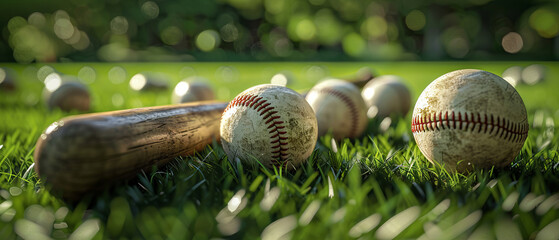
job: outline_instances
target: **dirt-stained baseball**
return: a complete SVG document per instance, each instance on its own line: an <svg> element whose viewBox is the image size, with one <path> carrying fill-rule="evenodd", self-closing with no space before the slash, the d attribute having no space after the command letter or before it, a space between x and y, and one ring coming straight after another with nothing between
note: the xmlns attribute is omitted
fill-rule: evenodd
<svg viewBox="0 0 559 240"><path fill-rule="evenodd" d="M527 137L529 128L525 106L522 99L514 87L497 75L485 71L466 69L451 72L439 77L426 87L418 99L413 112L412 125L412 132L419 148L426 158L433 162L438 162L451 171L465 172L481 168L502 167L510 164L519 153Z"/></svg>
<svg viewBox="0 0 559 240"><path fill-rule="evenodd" d="M215 100L215 95L212 87L207 83L210 81L202 77L190 77L182 81L177 84L173 91L172 97L172 101L174 104L190 102L201 101Z"/></svg>
<svg viewBox="0 0 559 240"><path fill-rule="evenodd" d="M384 75L375 78L367 83L362 90L361 94L368 108L368 115L371 119L376 117L382 119L386 117L397 115L405 117L409 110L411 105L411 95L409 90L401 77L393 75Z"/></svg>
<svg viewBox="0 0 559 240"><path fill-rule="evenodd" d="M312 88L307 95L306 99L316 114L318 125L319 137L331 131L334 138L338 140L345 138L353 138L358 137L365 131L368 122L365 103L361 96L358 88L352 84L343 80L333 79L329 79L319 83Z"/></svg>
<svg viewBox="0 0 559 240"><path fill-rule="evenodd" d="M43 91L43 97L48 108L51 110L58 108L64 111L70 111L74 110L83 111L89 111L91 106L91 96L88 87L80 82L78 78L68 75L64 75L56 73L51 73L44 79L45 87Z"/></svg>
<svg viewBox="0 0 559 240"><path fill-rule="evenodd" d="M230 161L238 159L250 165L255 165L259 163L270 168L274 166L294 169L306 160L312 154L317 138L317 121L313 110L300 94L286 87L269 84L263 84L247 89L234 98L223 112L220 129L221 143Z"/></svg>

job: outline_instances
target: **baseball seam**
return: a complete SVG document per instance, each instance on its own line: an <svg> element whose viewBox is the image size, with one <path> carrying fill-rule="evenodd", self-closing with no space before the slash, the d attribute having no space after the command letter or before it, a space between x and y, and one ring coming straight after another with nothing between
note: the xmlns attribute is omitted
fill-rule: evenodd
<svg viewBox="0 0 559 240"><path fill-rule="evenodd" d="M440 112L427 115L421 115L415 116L412 120L412 132L415 133L431 131L437 131L447 129L456 129L488 134L493 135L505 140L517 143L523 142L527 137L529 127L527 122L515 123L503 117L494 117L493 114L459 112L447 111L445 112Z"/></svg>
<svg viewBox="0 0 559 240"><path fill-rule="evenodd" d="M352 125L350 130L351 136L355 136L357 133L357 128L359 119L358 112L356 105L353 103L352 99L342 92L334 89L320 89L319 92L329 94L335 96L347 105L350 111Z"/></svg>
<svg viewBox="0 0 559 240"><path fill-rule="evenodd" d="M256 95L244 95L238 96L232 100L226 108L223 113L234 107L241 106L247 107L256 111L262 119L267 128L270 135L271 153L273 158L272 162L275 166L279 166L287 164L287 160L289 156L288 149L288 138L286 134L284 122L280 120L281 116L277 115L278 111L265 99Z"/></svg>

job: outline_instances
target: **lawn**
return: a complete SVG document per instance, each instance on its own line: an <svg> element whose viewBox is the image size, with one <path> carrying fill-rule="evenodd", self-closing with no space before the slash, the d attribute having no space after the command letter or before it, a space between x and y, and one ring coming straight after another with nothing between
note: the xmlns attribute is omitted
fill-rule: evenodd
<svg viewBox="0 0 559 240"><path fill-rule="evenodd" d="M5 239L121 239L205 239L210 238L255 239L309 239L314 237L333 239L373 238L382 239L559 239L559 95L559 62L540 62L548 68L545 82L532 86L520 84L517 88L528 110L530 126L529 136L520 154L511 165L503 169L480 170L468 175L447 172L441 166L430 164L417 148L410 130L411 113L404 119L394 119L388 129L376 119L371 120L366 135L359 139L335 142L328 136L319 139L316 149L306 163L294 172L288 172L244 166L237 162L230 162L219 145L214 144L193 156L181 157L162 167L139 173L136 178L76 203L67 203L49 193L32 169L34 145L39 136L50 123L77 112L48 111L42 99L42 84L36 77L45 71L44 64L24 65L4 64L0 66L12 68L18 75L18 91L0 93L0 238ZM128 88L128 79L140 70L167 73L173 85L185 77L196 75L209 78L220 101L228 101L243 90L257 84L268 83L272 75L278 72L287 72L294 77L288 86L297 91L307 90L322 78L329 76L342 78L351 77L360 67L369 66L379 74L394 74L403 77L411 90L413 102L430 82L444 73L463 68L474 68L500 74L508 67L515 65L526 66L534 62L352 62L338 63L284 62L271 63L60 63L47 65L62 73L81 76L90 88L92 95L92 112L96 112L170 104L172 91L137 93Z"/></svg>

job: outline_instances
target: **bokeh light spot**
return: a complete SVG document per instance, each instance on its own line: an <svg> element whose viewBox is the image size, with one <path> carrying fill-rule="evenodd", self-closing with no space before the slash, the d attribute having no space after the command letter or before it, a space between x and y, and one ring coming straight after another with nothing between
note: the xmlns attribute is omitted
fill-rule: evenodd
<svg viewBox="0 0 559 240"><path fill-rule="evenodd" d="M81 31L80 30L79 40L75 43L71 44L73 45L71 46L77 50L83 50L90 46L90 41L88 36L85 32Z"/></svg>
<svg viewBox="0 0 559 240"><path fill-rule="evenodd" d="M266 9L266 11L272 14L282 14L282 13L284 10L286 3L286 1L269 0L265 0L264 3L264 5Z"/></svg>
<svg viewBox="0 0 559 240"><path fill-rule="evenodd" d="M211 51L218 47L220 43L220 40L219 33L214 30L205 30L198 35L196 39L196 46L201 50L207 52Z"/></svg>
<svg viewBox="0 0 559 240"><path fill-rule="evenodd" d="M424 28L424 27L426 23L426 18L424 13L418 10L413 10L406 16L405 21L408 28L414 31L418 31Z"/></svg>
<svg viewBox="0 0 559 240"><path fill-rule="evenodd" d="M351 33L344 37L344 38L342 43L344 51L349 55L355 57L357 57L363 55L365 50L366 50L366 43L365 41L359 34L355 33Z"/></svg>
<svg viewBox="0 0 559 240"><path fill-rule="evenodd" d="M128 30L129 25L128 21L125 17L121 16L116 16L118 17L115 17L111 20L110 25L111 31L116 34L125 34Z"/></svg>
<svg viewBox="0 0 559 240"><path fill-rule="evenodd" d="M520 34L519 34L515 32L508 32L502 39L502 46L505 51L509 53L516 53L520 51L522 49L523 45L523 40Z"/></svg>
<svg viewBox="0 0 559 240"><path fill-rule="evenodd" d="M339 21L335 14L329 8L320 9L316 14L314 18L314 23L316 26L316 34L320 43L327 45L334 45L339 43L342 36L343 26Z"/></svg>
<svg viewBox="0 0 559 240"><path fill-rule="evenodd" d="M96 71L92 67L86 66L82 68L81 68L78 73L78 77L83 83L87 84L91 84L95 82L96 78Z"/></svg>
<svg viewBox="0 0 559 240"><path fill-rule="evenodd" d="M55 72L55 69L53 67L46 65L44 66L43 66L37 70L37 79L42 82L44 82L47 76Z"/></svg>
<svg viewBox="0 0 559 240"><path fill-rule="evenodd" d="M30 24L31 24L37 27L42 27L44 26L46 22L46 18L45 17L42 13L37 12L33 12L35 13L30 14L28 18L29 25Z"/></svg>
<svg viewBox="0 0 559 240"><path fill-rule="evenodd" d="M51 92L55 91L62 83L62 80L60 75L56 73L51 73L46 77L44 81L46 89Z"/></svg>
<svg viewBox="0 0 559 240"><path fill-rule="evenodd" d="M274 75L271 79L271 84L275 85L286 86L288 81L288 80L287 76L281 73Z"/></svg>
<svg viewBox="0 0 559 240"><path fill-rule="evenodd" d="M375 38L380 38L378 37L386 36L388 27L386 20L382 17L378 16L373 16L369 17L362 23L361 28L361 32L365 35Z"/></svg>
<svg viewBox="0 0 559 240"><path fill-rule="evenodd" d="M57 37L61 39L69 39L74 33L75 29L69 19L63 18L57 19L54 25L54 31Z"/></svg>
<svg viewBox="0 0 559 240"><path fill-rule="evenodd" d="M455 58L462 58L466 56L468 54L469 50L469 42L464 38L459 37L452 39L446 46L447 53L451 56Z"/></svg>
<svg viewBox="0 0 559 240"><path fill-rule="evenodd" d="M293 45L291 41L289 39L285 38L282 38L278 39L273 43L273 47L274 51L278 56L285 57L289 56L292 53L293 49Z"/></svg>
<svg viewBox="0 0 559 240"><path fill-rule="evenodd" d="M307 19L303 19L297 23L295 32L298 37L302 40L310 40L315 37L316 33L316 28L314 24L311 20Z"/></svg>
<svg viewBox="0 0 559 240"><path fill-rule="evenodd" d="M306 74L306 79L311 83L315 83L329 75L329 73L328 69L322 66L321 66L311 65L313 66L308 66L305 72Z"/></svg>
<svg viewBox="0 0 559 240"><path fill-rule="evenodd" d="M119 107L123 106L124 102L124 98L122 94L116 93L114 94L113 94L111 99L113 106L118 107Z"/></svg>
<svg viewBox="0 0 559 240"><path fill-rule="evenodd" d="M17 16L12 18L8 21L8 22L7 26L9 31L13 34L26 25L27 25L27 21L23 18L19 16Z"/></svg>
<svg viewBox="0 0 559 240"><path fill-rule="evenodd" d="M54 19L57 20L61 19L65 19L69 20L70 18L69 14L66 11L62 10L57 10L54 14Z"/></svg>
<svg viewBox="0 0 559 240"><path fill-rule="evenodd" d="M504 80L505 80L514 87L519 84L522 80L522 74L523 68L519 66L513 66L508 68L501 74L501 75Z"/></svg>
<svg viewBox="0 0 559 240"><path fill-rule="evenodd" d="M150 1L146 1L148 2L143 3L141 7L142 12L148 17L151 19L154 19L158 17L159 13L159 7L156 2Z"/></svg>
<svg viewBox="0 0 559 240"><path fill-rule="evenodd" d="M233 42L237 40L239 36L239 32L237 28L234 24L230 23L229 23L225 25L220 29L221 36L224 42Z"/></svg>
<svg viewBox="0 0 559 240"><path fill-rule="evenodd" d="M168 45L176 45L181 41L183 37L183 33L178 27L174 26L172 26L165 28L161 33L161 38L164 43Z"/></svg>
<svg viewBox="0 0 559 240"><path fill-rule="evenodd" d="M124 68L117 66L115 66L109 70L108 75L109 80L114 84L120 84L124 82L126 78L126 71Z"/></svg>
<svg viewBox="0 0 559 240"><path fill-rule="evenodd" d="M219 80L227 82L234 82L238 80L239 76L239 72L235 67L231 66L221 66L216 70L215 75L216 79Z"/></svg>
<svg viewBox="0 0 559 240"><path fill-rule="evenodd" d="M174 93L179 96L181 96L185 95L188 91L190 87L190 84L188 82L182 81L175 86Z"/></svg>
<svg viewBox="0 0 559 240"><path fill-rule="evenodd" d="M131 88L132 89L138 91L142 89L147 83L147 81L146 76L145 76L142 74L135 74L131 79L129 83L129 85Z"/></svg>
<svg viewBox="0 0 559 240"><path fill-rule="evenodd" d="M189 66L184 66L186 67L182 67L179 72L179 76L182 80L182 78L186 78L188 77L197 75L196 70L193 68Z"/></svg>
<svg viewBox="0 0 559 240"><path fill-rule="evenodd" d="M545 38L552 38L556 36L559 32L559 16L555 13L545 8L539 8L530 15L529 20L530 25L533 29L537 31L539 35Z"/></svg>
<svg viewBox="0 0 559 240"><path fill-rule="evenodd" d="M544 80L546 73L546 68L542 65L537 64L533 64L523 69L522 74L522 79L525 83L529 85L533 85L538 83Z"/></svg>

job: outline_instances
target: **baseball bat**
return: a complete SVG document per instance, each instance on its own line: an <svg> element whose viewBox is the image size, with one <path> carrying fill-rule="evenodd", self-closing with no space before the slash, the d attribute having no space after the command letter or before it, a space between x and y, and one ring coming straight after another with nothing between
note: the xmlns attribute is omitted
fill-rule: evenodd
<svg viewBox="0 0 559 240"><path fill-rule="evenodd" d="M116 182L132 178L140 171L144 169L149 169L154 165L161 165L179 156L185 156L201 150L206 146L219 138L219 129L221 115L227 104L218 102L198 102L166 106L150 107L101 113L85 114L64 118L50 125L40 137L37 142L34 155L35 163L35 170L39 176L53 192L68 200L78 200L88 194L98 192Z"/></svg>

